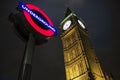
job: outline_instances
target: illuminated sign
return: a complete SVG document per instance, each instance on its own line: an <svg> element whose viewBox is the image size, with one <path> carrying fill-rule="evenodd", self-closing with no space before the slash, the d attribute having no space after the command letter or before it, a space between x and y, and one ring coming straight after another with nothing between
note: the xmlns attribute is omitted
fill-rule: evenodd
<svg viewBox="0 0 120 80"><path fill-rule="evenodd" d="M53 27L53 24L49 17L44 13L46 12L44 12L39 8L36 6L32 4L27 4L25 5L21 2L20 1L19 6L23 11L25 17L29 23L36 31L45 36L54 36L52 35L57 34L57 29ZM42 29L41 26L37 25L34 20L33 20L31 16L32 16L45 26L45 27L49 29L45 30L47 29ZM31 10L34 10L40 13L47 21L47 22L34 12Z"/></svg>

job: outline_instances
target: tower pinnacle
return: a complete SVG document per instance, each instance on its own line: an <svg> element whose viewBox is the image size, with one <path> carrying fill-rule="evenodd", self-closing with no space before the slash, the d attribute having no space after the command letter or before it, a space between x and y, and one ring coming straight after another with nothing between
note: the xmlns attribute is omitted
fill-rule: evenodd
<svg viewBox="0 0 120 80"><path fill-rule="evenodd" d="M65 10L65 17L66 17L71 13L73 12L69 9L71 8L66 7L68 8Z"/></svg>

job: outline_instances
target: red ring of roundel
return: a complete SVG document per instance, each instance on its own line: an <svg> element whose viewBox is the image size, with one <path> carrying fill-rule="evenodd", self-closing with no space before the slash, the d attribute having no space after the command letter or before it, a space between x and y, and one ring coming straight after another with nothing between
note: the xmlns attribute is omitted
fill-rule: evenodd
<svg viewBox="0 0 120 80"><path fill-rule="evenodd" d="M32 19L30 14L25 11L23 11L25 17L31 26L39 33L45 36L53 36L54 34L55 33L51 30L50 29L46 30L43 29L35 23ZM45 12L41 10L41 9L36 6L32 4L26 4L26 5L29 9L38 11L48 22L52 27L53 25L53 24L49 17L45 14Z"/></svg>

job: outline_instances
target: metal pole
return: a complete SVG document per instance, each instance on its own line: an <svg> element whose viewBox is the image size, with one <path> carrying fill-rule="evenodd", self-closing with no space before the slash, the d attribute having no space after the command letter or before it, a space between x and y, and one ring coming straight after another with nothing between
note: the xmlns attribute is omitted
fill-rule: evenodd
<svg viewBox="0 0 120 80"><path fill-rule="evenodd" d="M18 79L19 80L31 80L31 76L32 66L32 58L34 50L35 44L35 40L33 36L33 34L29 34L29 39L27 43L26 42L25 50L23 58L19 72Z"/></svg>

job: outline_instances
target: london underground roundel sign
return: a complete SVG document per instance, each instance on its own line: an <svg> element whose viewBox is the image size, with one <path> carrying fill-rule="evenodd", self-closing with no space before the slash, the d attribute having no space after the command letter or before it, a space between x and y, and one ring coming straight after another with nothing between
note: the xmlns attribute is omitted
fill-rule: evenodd
<svg viewBox="0 0 120 80"><path fill-rule="evenodd" d="M41 10L41 9L36 6L32 4L26 4L24 5L21 1L19 4L19 9L20 7L23 11L24 15L26 19L33 29L34 29L39 33L45 36L49 36L47 37L52 36L56 34L57 34L57 30L54 26L53 28L53 24L49 17L45 14L45 12ZM40 23L47 28L47 29L48 30L44 29L33 20L32 17L33 17ZM42 18L33 11L37 11L40 15L41 14L43 18ZM48 21L43 20L45 19Z"/></svg>

